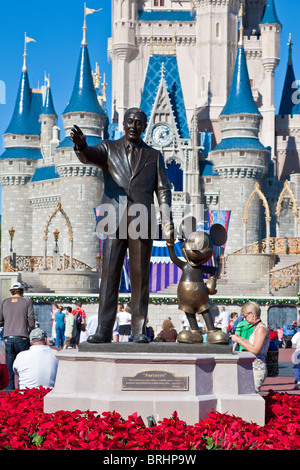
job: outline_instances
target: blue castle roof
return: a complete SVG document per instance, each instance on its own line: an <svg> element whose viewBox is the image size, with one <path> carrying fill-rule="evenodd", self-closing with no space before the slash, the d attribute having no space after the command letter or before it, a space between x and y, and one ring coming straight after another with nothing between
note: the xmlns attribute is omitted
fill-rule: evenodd
<svg viewBox="0 0 300 470"><path fill-rule="evenodd" d="M98 101L93 81L88 49L86 45L82 45L77 69L73 91L69 102L63 113L64 114L72 112L89 112L94 113L105 114Z"/></svg>
<svg viewBox="0 0 300 470"><path fill-rule="evenodd" d="M294 72L293 64L292 59L292 45L293 44L289 43L289 53L287 69L285 79L281 100L279 111L279 115L283 116L288 115L292 116L296 114L300 114L300 104L296 102L299 101L299 94L297 98L297 93L295 93L298 87L295 87L296 80Z"/></svg>
<svg viewBox="0 0 300 470"><path fill-rule="evenodd" d="M211 160L207 160L207 159L204 161L199 161L199 165L200 175L203 176L218 176L218 173L214 170L213 163Z"/></svg>
<svg viewBox="0 0 300 470"><path fill-rule="evenodd" d="M28 75L27 71L22 71L21 77L13 114L12 118L8 127L4 133L35 135L40 135L40 128L39 117L42 107L42 97L41 93L35 93L30 89Z"/></svg>
<svg viewBox="0 0 300 470"><path fill-rule="evenodd" d="M14 147L10 147L12 148L7 148L4 152L0 157L0 159L25 159L38 160L43 158L41 152L39 148L32 148Z"/></svg>
<svg viewBox="0 0 300 470"><path fill-rule="evenodd" d="M55 165L49 165L51 166L46 166L38 167L35 171L35 172L30 181L31 182L35 182L59 178L59 176L57 172L56 173Z"/></svg>
<svg viewBox="0 0 300 470"><path fill-rule="evenodd" d="M276 12L275 1L273 0L267 0L267 1L263 17L260 24L277 24L281 25Z"/></svg>
<svg viewBox="0 0 300 470"><path fill-rule="evenodd" d="M58 116L57 115L54 108L51 89L50 87L47 87L46 95L44 105L42 110L42 114L54 115Z"/></svg>
<svg viewBox="0 0 300 470"><path fill-rule="evenodd" d="M265 148L257 138L241 137L234 137L232 138L225 138L212 150L215 151L222 151L234 149L241 150L250 150L269 151L266 147Z"/></svg>
<svg viewBox="0 0 300 470"><path fill-rule="evenodd" d="M180 137L185 138L190 138L182 90L177 61L175 56L154 55L150 57L145 81L141 101L140 108L145 112L149 120L160 81L162 64L164 63L164 67L165 71L164 76L177 124Z"/></svg>
<svg viewBox="0 0 300 470"><path fill-rule="evenodd" d="M246 59L245 51L243 46L239 46L238 48L236 61L229 96L226 104L221 113L221 115L246 114L252 114L261 115L254 100L251 89Z"/></svg>

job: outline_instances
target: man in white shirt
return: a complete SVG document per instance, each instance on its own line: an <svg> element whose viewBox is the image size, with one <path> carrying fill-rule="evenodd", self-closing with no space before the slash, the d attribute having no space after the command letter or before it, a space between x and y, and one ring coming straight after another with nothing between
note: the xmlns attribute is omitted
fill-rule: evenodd
<svg viewBox="0 0 300 470"><path fill-rule="evenodd" d="M226 311L225 307L222 307L221 312L218 318L215 326L221 328L226 334L230 320L230 313Z"/></svg>
<svg viewBox="0 0 300 470"><path fill-rule="evenodd" d="M296 348L297 344L300 340L300 331L296 333L295 333L294 337L293 335L291 342L292 340L292 348Z"/></svg>
<svg viewBox="0 0 300 470"><path fill-rule="evenodd" d="M31 332L29 337L31 346L29 350L21 352L18 354L13 364L13 368L14 372L18 378L18 389L33 388L41 386L45 388L54 387L57 370L58 360L55 353L58 352L47 345L47 336L45 331L39 328L35 328Z"/></svg>

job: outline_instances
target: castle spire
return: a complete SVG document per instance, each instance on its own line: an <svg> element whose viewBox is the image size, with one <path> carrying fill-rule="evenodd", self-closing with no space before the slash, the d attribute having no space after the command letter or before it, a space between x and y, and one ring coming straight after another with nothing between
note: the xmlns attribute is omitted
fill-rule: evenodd
<svg viewBox="0 0 300 470"><path fill-rule="evenodd" d="M260 24L276 24L281 25L281 24L278 18L275 5L275 0L267 0L267 1L264 14Z"/></svg>
<svg viewBox="0 0 300 470"><path fill-rule="evenodd" d="M241 113L261 115L254 100L251 89L246 59L245 51L243 45L238 46L237 56L230 91L227 102L220 115L243 114Z"/></svg>
<svg viewBox="0 0 300 470"><path fill-rule="evenodd" d="M50 79L49 75L48 78L45 73L45 82L47 83L45 100L44 103L42 111L42 114L55 115L57 116L54 107L52 95L50 84Z"/></svg>
<svg viewBox="0 0 300 470"><path fill-rule="evenodd" d="M26 32L25 34L23 60L22 72L16 100L13 115L9 125L5 133L18 134L25 134L32 135L39 134L39 127L36 114L32 111L32 92L30 88L27 67L26 61L27 55L27 43L35 40L26 36Z"/></svg>
<svg viewBox="0 0 300 470"><path fill-rule="evenodd" d="M288 115L300 114L300 107L298 103L299 100L297 94L297 90L296 81L293 64L292 55L292 48L291 33L289 36L289 42L287 43L289 50L288 55L288 59L287 68L283 90L281 100L279 111L279 115L283 116ZM297 102L294 102L296 98Z"/></svg>
<svg viewBox="0 0 300 470"><path fill-rule="evenodd" d="M69 102L63 113L64 114L72 112L91 112L100 114L104 114L104 112L98 101L94 85L94 81L93 74L90 62L86 38L86 15L100 10L94 10L88 9L84 4L84 13L83 39L81 43L81 48L73 90L70 101Z"/></svg>

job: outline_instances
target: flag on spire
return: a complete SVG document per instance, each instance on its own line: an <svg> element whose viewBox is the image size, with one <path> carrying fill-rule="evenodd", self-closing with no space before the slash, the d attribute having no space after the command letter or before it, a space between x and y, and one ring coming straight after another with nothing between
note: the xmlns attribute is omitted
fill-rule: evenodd
<svg viewBox="0 0 300 470"><path fill-rule="evenodd" d="M25 33L25 44L26 44L32 41L35 42L36 42L36 40L32 38L27 37L26 32Z"/></svg>
<svg viewBox="0 0 300 470"><path fill-rule="evenodd" d="M101 8L97 10L88 8L85 6L85 15L91 14L95 12L97 12L103 9Z"/></svg>

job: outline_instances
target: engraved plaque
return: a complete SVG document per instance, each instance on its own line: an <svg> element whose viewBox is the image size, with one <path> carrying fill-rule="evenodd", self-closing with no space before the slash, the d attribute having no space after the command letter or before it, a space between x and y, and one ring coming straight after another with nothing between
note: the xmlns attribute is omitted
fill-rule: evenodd
<svg viewBox="0 0 300 470"><path fill-rule="evenodd" d="M135 376L131 377L122 377L122 390L149 390L188 391L189 387L189 378L186 376L182 376L176 377L175 374L166 371L154 370L138 372Z"/></svg>

